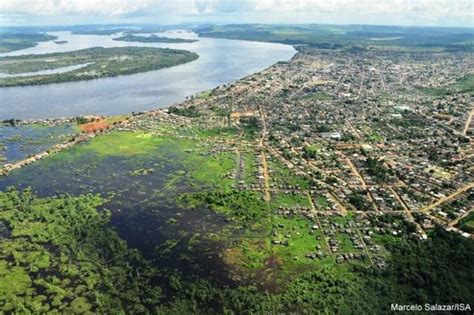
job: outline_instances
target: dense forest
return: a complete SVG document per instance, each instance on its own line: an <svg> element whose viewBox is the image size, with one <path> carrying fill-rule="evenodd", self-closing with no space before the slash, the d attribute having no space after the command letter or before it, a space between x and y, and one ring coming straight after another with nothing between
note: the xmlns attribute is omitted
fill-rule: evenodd
<svg viewBox="0 0 474 315"><path fill-rule="evenodd" d="M429 239L425 241L408 241L388 247L392 255L389 268L384 270L372 269L361 271L367 279L368 290L376 293L378 308L383 309L392 303L407 304L444 304L467 303L474 306L474 275L472 271L472 263L474 259L474 241L465 238L453 233L448 232L441 228L436 228L431 234Z"/></svg>
<svg viewBox="0 0 474 315"><path fill-rule="evenodd" d="M474 276L470 269L474 258L474 242L440 229L435 229L427 241L406 239L389 246L391 257L387 269L355 267L343 273L334 266L322 266L306 271L275 291L267 292L250 284L221 284L212 279L200 278L189 279L172 270L158 270L136 250L130 248L108 225L110 212L95 209L106 201L100 197L93 195L38 198L29 189L21 192L11 189L0 194L0 310L7 312L26 313L58 312L69 313L133 313L137 314L156 313L168 314L181 313L244 313L304 313L377 314L389 312L390 304L435 303L474 303ZM202 196L213 201L214 195ZM242 197L234 196L234 204Z"/></svg>

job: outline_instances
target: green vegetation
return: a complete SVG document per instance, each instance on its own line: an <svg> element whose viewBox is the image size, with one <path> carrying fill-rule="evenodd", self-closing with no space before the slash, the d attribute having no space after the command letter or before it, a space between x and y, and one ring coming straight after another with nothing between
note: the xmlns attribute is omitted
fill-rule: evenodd
<svg viewBox="0 0 474 315"><path fill-rule="evenodd" d="M383 213L352 211L371 209L367 190L358 190L347 165L340 173L340 157L333 150L338 144L319 142L309 145L315 139L307 126L316 132L348 129L315 107L320 119L307 118L307 124L290 114L275 121L265 107L296 101L326 100L331 97L310 87L299 96L286 89L287 98L264 99L262 92L248 102L260 108L267 124L271 145L279 147L287 161L271 148L262 134L261 119L246 114L236 120L225 117L247 105L246 95L240 95L238 101L219 93L232 93L232 86L195 96L201 99L193 105L193 100L169 109L170 116L157 112L134 115L117 130L113 130L15 171L0 179L0 264L0 313L225 314L389 314L391 303L472 303L474 296L472 265L474 250L473 241L437 228L422 242L414 233L417 227L401 215L392 215L385 207L394 207L388 187L373 192L384 201ZM383 27L354 26L355 32L346 33L346 26L263 26L253 35L250 27L238 25L235 30L244 29L252 36L264 36L263 31L280 40L311 40L308 45L330 49L367 49L354 46L351 38L365 38L363 43L368 46L412 40L409 29L388 30ZM347 149L361 173L382 184L389 183L392 171L381 159L367 156L383 147L361 152L355 147ZM81 53L73 52L54 61L39 58L35 63L1 64L12 71L35 69L58 68L87 60ZM7 120L0 130L1 135L15 129L0 145L6 153L11 152L12 143L24 143L27 138L16 131L26 129L14 120ZM393 125L408 127L399 132L408 138L416 127L430 126L424 117L404 111L402 120L393 120ZM149 61L144 55L128 61L129 55L118 49L115 54L104 56L115 70ZM363 141L380 142L395 136L381 128L371 128L371 118L356 128L364 133ZM432 200L410 187L392 187L412 204L432 204ZM469 198L458 198L440 207L451 216L469 205ZM326 171L309 170L297 151L301 147L305 158L316 159L314 166ZM471 77L465 77L455 84L459 90L470 90ZM464 231L473 226L470 214L458 223ZM339 206L340 201L347 212L322 211ZM357 114L359 109L349 102L341 105ZM112 31L92 27L82 31L104 33ZM114 117L106 120L111 126L125 117ZM319 179L336 184L327 190ZM4 187L33 187L22 192ZM51 127L31 126L38 133ZM332 35L337 39L335 43L328 42ZM379 106L392 106L382 100Z"/></svg>
<svg viewBox="0 0 474 315"><path fill-rule="evenodd" d="M145 36L141 36L130 34L129 34L116 38L112 40L121 41L135 42L150 43L190 43L195 42L198 40L192 39L174 38L155 36L157 35Z"/></svg>
<svg viewBox="0 0 474 315"><path fill-rule="evenodd" d="M469 74L456 81L455 88L458 93L467 93L471 95L474 95L474 74Z"/></svg>
<svg viewBox="0 0 474 315"><path fill-rule="evenodd" d="M179 202L172 203L172 217L166 216L160 226L153 221L151 230L138 228L137 234L151 232L151 239L162 237L157 226L167 229L167 238L154 248L154 264L170 259L171 265L154 265L137 251L130 249L108 225L110 211L94 209L106 201L95 194L75 197L37 198L29 191L0 193L0 310L8 312L119 313L286 313L302 311L328 313L386 313L391 305L388 301L446 303L472 301L472 276L468 264L473 258L472 241L437 230L426 243L405 238L374 234L373 241L388 248L386 270L370 266L367 260L339 264L329 255L321 230L313 228L315 222L296 214L285 215L277 214L278 207L310 207L307 195L273 193L270 204L264 203L261 192L234 189L235 180L226 176L236 168L236 153L213 144L215 138L222 140L237 133L233 128L198 128L194 126L170 126L163 124L147 131L127 132L113 131L37 163L25 172L30 184L36 183L38 174L49 174L57 169L65 169L64 178L86 191L96 184L119 208L116 219L125 212L127 225L138 224L132 220L137 211L124 205L129 201L149 215L178 196ZM190 275L176 269L176 264L194 266L196 260L209 255L212 246L204 241L213 241L225 270L218 274L229 281L223 283L215 276ZM309 182L269 156L272 183L309 188ZM205 207L225 219L221 229L207 228L202 232L190 232L187 219L198 212L199 222L207 222L200 209ZM244 174L256 174L256 152L243 152ZM343 252L363 252L354 248L349 236L336 230L335 235ZM133 182L137 196L127 194L117 200L121 190L116 185L124 181ZM328 218L329 223L346 224L352 219L348 216ZM328 201L321 195L314 199L318 208L328 207ZM306 256L318 249L325 255L319 259ZM169 164L178 165L176 169L164 170ZM193 187L193 191L179 190L184 187ZM141 190L146 182L151 190ZM48 181L48 186L58 184Z"/></svg>
<svg viewBox="0 0 474 315"><path fill-rule="evenodd" d="M272 250L274 254L281 262L281 268L287 276L291 276L300 266L313 266L319 264L334 264L330 257L325 258L321 260L313 260L304 256L308 253L315 252L316 247L319 246L327 253L326 245L323 240L321 231L315 231L310 228L315 224L305 218L274 216L272 222L274 227L272 237L273 241L279 241L281 245L273 246ZM317 240L318 236L321 239Z"/></svg>
<svg viewBox="0 0 474 315"><path fill-rule="evenodd" d="M329 207L329 203L326 197L321 195L319 195L316 199L316 203L317 207L323 209L323 210Z"/></svg>
<svg viewBox="0 0 474 315"><path fill-rule="evenodd" d="M140 47L101 48L97 47L70 52L8 57L3 58L0 62L0 71L12 74L45 70L48 69L55 69L68 66L85 64L85 66L69 72L46 75L36 75L21 77L14 77L0 78L0 86L8 86L55 83L71 81L86 80L114 76L131 74L148 71L156 70L181 64L192 61L198 58L198 54L182 50Z"/></svg>
<svg viewBox="0 0 474 315"><path fill-rule="evenodd" d="M318 92L320 91L316 92L309 93L303 96L304 99L317 100L321 101L332 100L333 98L334 97L330 94L326 92Z"/></svg>
<svg viewBox="0 0 474 315"><path fill-rule="evenodd" d="M410 49L457 51L472 51L474 46L472 42L472 31L467 28L445 28L409 27L361 25L319 25L315 24L297 25L237 24L231 25L218 25L198 27L196 31L203 37L213 37L282 43L287 44L300 44L323 49L348 49L354 51L374 47L382 47L390 49L394 46Z"/></svg>
<svg viewBox="0 0 474 315"><path fill-rule="evenodd" d="M39 33L30 33L32 34L24 33L4 33L0 35L0 53L4 53L12 51L24 49L36 46L38 42L48 41L56 39L57 37L45 34Z"/></svg>
<svg viewBox="0 0 474 315"><path fill-rule="evenodd" d="M259 132L261 127L260 125L260 121L258 118L254 117L248 117L250 118L241 119L241 123L240 125L247 139L255 139Z"/></svg>
<svg viewBox="0 0 474 315"><path fill-rule="evenodd" d="M279 235L291 234L288 242L294 246L274 246L274 258L268 259L256 252L244 254L262 263L254 265L257 276L270 279L277 268L283 273L292 266L305 270L300 276L288 278L276 292L272 286L265 287L271 292L266 292L255 285L223 286L205 278L188 279L175 272L161 273L135 250L130 249L107 224L111 213L94 209L105 201L96 195L74 197L38 198L28 190L21 192L10 190L0 193L0 309L5 312L20 313L134 313L138 314L149 313L282 313L318 310L324 313L344 313L348 312L372 314L388 312L391 303L471 303L474 299L474 279L469 267L474 258L474 242L437 228L427 241L405 240L388 245L392 254L387 269L353 267L347 268L324 260L319 264L293 259L295 253L302 254L314 246L313 237L306 232L311 228L305 219L274 218ZM207 194L212 204L220 209L236 206L242 210L247 202L262 204L249 193L230 192L225 194ZM241 250L257 245L256 240L242 242ZM268 250L270 245L267 241L259 251ZM269 274L258 273L263 266ZM305 269L308 263L313 264L311 269ZM221 195L227 202L220 200Z"/></svg>
<svg viewBox="0 0 474 315"><path fill-rule="evenodd" d="M188 117L197 117L201 116L201 114L197 109L195 106L185 107L176 107L172 106L168 108L168 112L171 114Z"/></svg>
<svg viewBox="0 0 474 315"><path fill-rule="evenodd" d="M200 93L195 96L196 98L201 99L207 100L211 98L212 96L212 91L205 91ZM212 109L218 111L220 110L224 110L220 107L216 107ZM226 115L221 115L224 116L228 116Z"/></svg>
<svg viewBox="0 0 474 315"><path fill-rule="evenodd" d="M367 286L371 292L378 292L374 301L379 309L388 311L391 303L408 304L421 304L428 303L433 304L472 303L474 299L474 275L471 269L471 265L474 260L474 242L456 234L447 232L440 228L436 228L427 241L405 241L387 246L392 255L387 270L368 269L362 272L367 276Z"/></svg>
<svg viewBox="0 0 474 315"><path fill-rule="evenodd" d="M303 147L303 157L307 159L314 159L317 157L320 150L320 149L318 146L310 145Z"/></svg>
<svg viewBox="0 0 474 315"><path fill-rule="evenodd" d="M163 140L146 133L140 132L120 132L114 131L103 137L96 137L86 144L86 148L82 147L73 148L72 150L78 150L79 152L83 152L87 151L103 157L112 155L119 156L139 155L148 154L155 151L157 147Z"/></svg>
<svg viewBox="0 0 474 315"><path fill-rule="evenodd" d="M460 229L468 233L474 234L474 212L471 212L465 217L459 221L458 226Z"/></svg>
<svg viewBox="0 0 474 315"><path fill-rule="evenodd" d="M350 194L347 199L349 203L350 203L358 210L365 210L369 209L369 205L366 199L361 193L357 192L354 192Z"/></svg>
<svg viewBox="0 0 474 315"><path fill-rule="evenodd" d="M89 120L87 118L80 116L76 117L75 116L75 121L77 125L85 124L89 122Z"/></svg>
<svg viewBox="0 0 474 315"><path fill-rule="evenodd" d="M162 295L161 288L149 285L155 271L140 257L137 251L128 249L126 245L110 228L106 227L110 215L108 211L99 212L94 208L104 202L99 196L87 195L79 197L37 198L28 190L21 192L12 190L0 193L0 221L7 226L8 236L0 238L0 310L13 313L39 313L58 312L62 313L109 312L143 312L158 300Z"/></svg>
<svg viewBox="0 0 474 315"><path fill-rule="evenodd" d="M273 208L284 207L293 208L298 206L303 207L309 208L310 204L307 196L303 195L295 194L287 194L279 193L273 195L271 204Z"/></svg>
<svg viewBox="0 0 474 315"><path fill-rule="evenodd" d="M266 210L266 206L262 199L261 195L255 192L230 190L228 191L218 191L194 193L181 196L180 198L187 206L191 206L193 207L205 205L209 207L215 212L224 214L236 221L252 224L259 221L263 217L267 216Z"/></svg>
<svg viewBox="0 0 474 315"><path fill-rule="evenodd" d="M474 74L468 74L457 80L455 84L442 88L424 88L420 90L424 93L430 95L434 97L439 97L461 93L466 93L474 96Z"/></svg>
<svg viewBox="0 0 474 315"><path fill-rule="evenodd" d="M310 181L305 177L298 175L293 171L287 167L278 160L272 159L269 163L269 169L273 172L270 180L277 185L284 187L292 186L301 189L309 189L310 185Z"/></svg>
<svg viewBox="0 0 474 315"><path fill-rule="evenodd" d="M386 182L389 178L390 174L391 176L392 171L386 167L385 166L383 161L381 160L375 159L371 157L369 157L365 160L364 165L364 167L369 175L375 179L375 181L380 183L382 182Z"/></svg>

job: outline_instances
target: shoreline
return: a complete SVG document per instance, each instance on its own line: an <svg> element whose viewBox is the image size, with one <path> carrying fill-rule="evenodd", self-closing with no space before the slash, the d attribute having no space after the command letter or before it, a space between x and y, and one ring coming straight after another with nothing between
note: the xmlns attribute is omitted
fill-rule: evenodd
<svg viewBox="0 0 474 315"><path fill-rule="evenodd" d="M186 99L180 102L168 104L168 105L157 108L135 112L133 111L129 112L116 114L112 115L103 115L95 113L90 113L74 116L47 117L45 118L37 118L19 119L15 117L12 117L0 119L0 123L2 122L6 122L13 119L13 120L17 121L19 125L25 124L23 125L36 124L48 124L54 121L61 121L68 122L72 121L77 117L95 117L100 116L105 118L123 115L126 116L133 116L134 114L140 114L154 111L160 109L167 109L174 106L179 106L184 103L185 103L192 97L211 91L224 85L230 85L240 81L264 71L282 62L290 62L295 58L300 55L301 52L297 49L299 45L287 45L292 47L295 51L293 55L290 59L283 61L278 61L256 72L247 75L226 83L218 85L212 88L200 91L190 95L186 96ZM25 86L3 87L0 86L0 89L5 88L15 88L22 87L26 88L31 87L36 85L29 85ZM69 83L74 83L72 82L61 82L59 83L51 83L52 85L56 84ZM159 71L164 69L159 69L157 70L151 70L154 71Z"/></svg>
<svg viewBox="0 0 474 315"><path fill-rule="evenodd" d="M88 133L83 131L77 134L77 138L55 145L46 150L13 163L7 163L0 167L0 176L8 176L9 173L15 170L31 164L52 154L58 153L77 144L85 142L95 137L109 132L117 128L122 127L135 118L150 115L163 114L171 116L175 115L166 113L170 107L182 107L193 97L213 90L223 85L218 85L212 89L199 92L185 98L187 99L179 103L174 103L167 106L153 109L146 111L134 112L123 114L126 118L122 121L118 123L96 131ZM94 115L90 114L72 117L44 118L20 120L14 118L2 120L5 125L10 120L14 120L16 125L31 125L38 124L46 126L54 126L74 122L78 118L102 117L107 118L115 117L120 115ZM279 61L261 70L225 84L230 85L255 75L277 65ZM295 49L296 53L286 62L289 62L301 54L295 45L290 45Z"/></svg>
<svg viewBox="0 0 474 315"><path fill-rule="evenodd" d="M82 81L61 82L62 85L51 84L37 85L20 85L13 87L1 87L0 91L5 91L5 102L12 104L10 109L5 109L3 115L0 110L0 120L19 119L45 119L69 117L88 115L100 115L104 116L117 115L127 115L134 111L152 110L156 108L164 108L178 104L185 101L185 97L207 91L224 84L229 84L270 67L280 61L287 61L294 57L298 52L294 45L286 45L278 43L273 43L287 48L276 48L274 57L266 62L260 58L252 58L247 62L242 62L243 69L248 70L236 71L229 69L229 75L220 72L211 76L204 74L203 83L196 84L186 89L187 80L181 80L174 75L175 70L158 69L165 72L151 71L134 74L130 82L139 82L143 80L141 85L125 83L129 79L121 76L113 77L105 77L93 83ZM185 76L191 78L197 78L196 82L201 81L199 72L206 70L213 64L198 62L209 55L199 51L204 49L196 46L177 48L170 46L175 49L182 49L197 53L201 56L196 65L191 67L186 67ZM224 44L224 40L231 42L240 42L240 40L222 39L222 48L235 47L241 49L243 53L237 53L234 59L236 63L244 56L246 51L261 51L265 54L269 54L274 51L273 46L265 46L260 50L259 41L253 41L257 46L247 44L242 46L235 44ZM136 103L130 97L118 98L113 94L107 101L103 96L102 90L111 88L117 84L121 86L121 92L129 89L133 95L137 94L140 99ZM45 107L46 111L42 113L30 105L36 100L30 96L34 94L39 95L49 91L57 97L46 97L40 101L36 108ZM146 82L156 82L161 86L160 74L177 83L163 83L167 93L162 92L162 88L155 88ZM22 100L24 112L15 112L14 98ZM73 90L77 82L77 88L90 91L81 96ZM58 91L64 87L65 91L71 91L71 93L62 93ZM220 48L213 53L225 54ZM78 101L82 99L85 104L84 108ZM149 94L151 89L156 89L155 94ZM72 104L66 107L58 104L68 104ZM108 47L109 43L105 43L103 47ZM205 38L213 40L221 40L213 38ZM224 64L224 70L228 67ZM26 89L14 89L23 87ZM198 67L199 71L193 69ZM181 64L180 67L187 64Z"/></svg>

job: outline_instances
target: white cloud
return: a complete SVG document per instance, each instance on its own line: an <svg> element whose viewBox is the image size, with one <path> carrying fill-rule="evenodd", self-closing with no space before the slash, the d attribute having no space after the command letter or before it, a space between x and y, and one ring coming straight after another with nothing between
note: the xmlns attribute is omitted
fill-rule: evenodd
<svg viewBox="0 0 474 315"><path fill-rule="evenodd" d="M0 16L20 14L35 16L61 16L68 15L118 17L131 15L135 16L182 17L201 19L221 16L224 22L248 22L250 18L254 22L311 22L360 23L375 21L382 23L392 24L396 22L419 24L436 24L436 21L449 21L453 23L460 22L474 27L474 0L469 0L0 0ZM233 20L226 20L232 16Z"/></svg>
<svg viewBox="0 0 474 315"><path fill-rule="evenodd" d="M0 0L0 11L3 15L8 13L50 16L73 14L84 15L109 15L111 16L129 14L147 7L153 2L149 0Z"/></svg>

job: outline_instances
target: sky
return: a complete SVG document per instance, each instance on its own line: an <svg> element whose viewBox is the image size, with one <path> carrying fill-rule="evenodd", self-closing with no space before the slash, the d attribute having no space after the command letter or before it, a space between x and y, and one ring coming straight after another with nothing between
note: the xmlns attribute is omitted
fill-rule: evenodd
<svg viewBox="0 0 474 315"><path fill-rule="evenodd" d="M21 25L61 25L84 24L129 23L173 24L184 23L304 23L331 24L366 24L389 25L430 26L461 26L474 27L474 0L0 0L0 26Z"/></svg>

